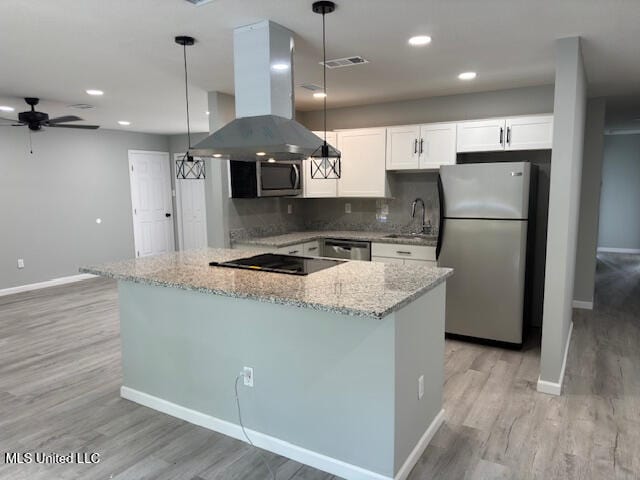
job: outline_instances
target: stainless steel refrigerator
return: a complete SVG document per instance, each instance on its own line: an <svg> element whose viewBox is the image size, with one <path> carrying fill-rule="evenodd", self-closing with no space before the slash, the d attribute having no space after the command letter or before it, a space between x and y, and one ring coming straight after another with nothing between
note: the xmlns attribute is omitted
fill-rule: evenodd
<svg viewBox="0 0 640 480"><path fill-rule="evenodd" d="M438 265L455 269L453 276L447 282L446 315L446 333L515 344L523 344L525 305L525 293L530 194L535 171L529 162L503 162L442 166L440 170L440 230L438 246Z"/></svg>

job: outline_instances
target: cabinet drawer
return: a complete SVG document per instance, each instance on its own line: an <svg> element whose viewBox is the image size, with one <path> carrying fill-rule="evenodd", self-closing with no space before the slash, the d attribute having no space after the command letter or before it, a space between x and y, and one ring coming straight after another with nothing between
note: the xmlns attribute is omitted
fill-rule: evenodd
<svg viewBox="0 0 640 480"><path fill-rule="evenodd" d="M311 256L321 256L320 245L321 244L317 241L311 241L313 242L308 242L303 245L303 251L304 255Z"/></svg>
<svg viewBox="0 0 640 480"><path fill-rule="evenodd" d="M304 253L304 245L302 244L295 244L290 246L282 247L277 249L277 252L280 253L291 255L303 255Z"/></svg>
<svg viewBox="0 0 640 480"><path fill-rule="evenodd" d="M371 261L373 262L377 262L391 264L404 264L404 260L402 258L380 257L372 256Z"/></svg>
<svg viewBox="0 0 640 480"><path fill-rule="evenodd" d="M422 246L398 244L372 243L372 257L381 257L404 258L435 261L436 259L436 248L429 246Z"/></svg>

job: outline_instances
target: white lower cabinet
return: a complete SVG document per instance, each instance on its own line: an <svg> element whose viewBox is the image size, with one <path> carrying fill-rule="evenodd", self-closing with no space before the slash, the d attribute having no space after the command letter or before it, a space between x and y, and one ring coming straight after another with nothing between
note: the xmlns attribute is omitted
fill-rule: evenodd
<svg viewBox="0 0 640 480"><path fill-rule="evenodd" d="M276 250L277 253L281 253L289 255L303 255L304 253L304 244L295 244L289 246L281 247Z"/></svg>
<svg viewBox="0 0 640 480"><path fill-rule="evenodd" d="M321 256L322 254L320 247L320 242L318 241L312 241L310 242L306 242L303 246L303 254L307 256Z"/></svg>
<svg viewBox="0 0 640 480"><path fill-rule="evenodd" d="M428 246L396 244L378 243L372 243L371 249L372 253L372 261L387 263L402 264L419 264L423 265L436 266L436 248Z"/></svg>

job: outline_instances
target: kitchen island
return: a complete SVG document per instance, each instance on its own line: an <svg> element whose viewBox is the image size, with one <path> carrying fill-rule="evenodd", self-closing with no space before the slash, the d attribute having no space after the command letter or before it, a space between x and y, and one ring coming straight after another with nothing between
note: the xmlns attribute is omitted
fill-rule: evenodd
<svg viewBox="0 0 640 480"><path fill-rule="evenodd" d="M254 368L254 387L239 387L244 423L253 442L258 446L347 479L405 479L443 420L442 401L444 346L445 283L451 269L352 261L303 276L208 266L209 261L223 262L258 252L218 249L201 249L83 268L84 272L118 279L122 345L123 397L190 422L242 439L234 397L235 378L244 367Z"/></svg>

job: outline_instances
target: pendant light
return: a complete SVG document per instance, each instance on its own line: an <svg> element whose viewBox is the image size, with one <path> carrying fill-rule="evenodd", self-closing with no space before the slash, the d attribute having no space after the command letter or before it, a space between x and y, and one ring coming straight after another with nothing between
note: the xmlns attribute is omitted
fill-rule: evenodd
<svg viewBox="0 0 640 480"><path fill-rule="evenodd" d="M176 179L194 179L196 180L205 178L205 167L204 160L199 158L195 158L190 154L191 146L189 107L188 82L186 47L191 46L195 44L195 38L188 36L177 36L174 41L179 45L183 46L185 88L186 110L187 129L188 149L182 159L176 162Z"/></svg>
<svg viewBox="0 0 640 480"><path fill-rule="evenodd" d="M341 176L341 153L336 149L327 143L327 109L326 66L326 38L325 15L334 12L336 7L335 2L329 1L315 1L312 6L313 13L322 14L323 71L323 94L324 141L311 156L311 177L314 179L339 179Z"/></svg>

